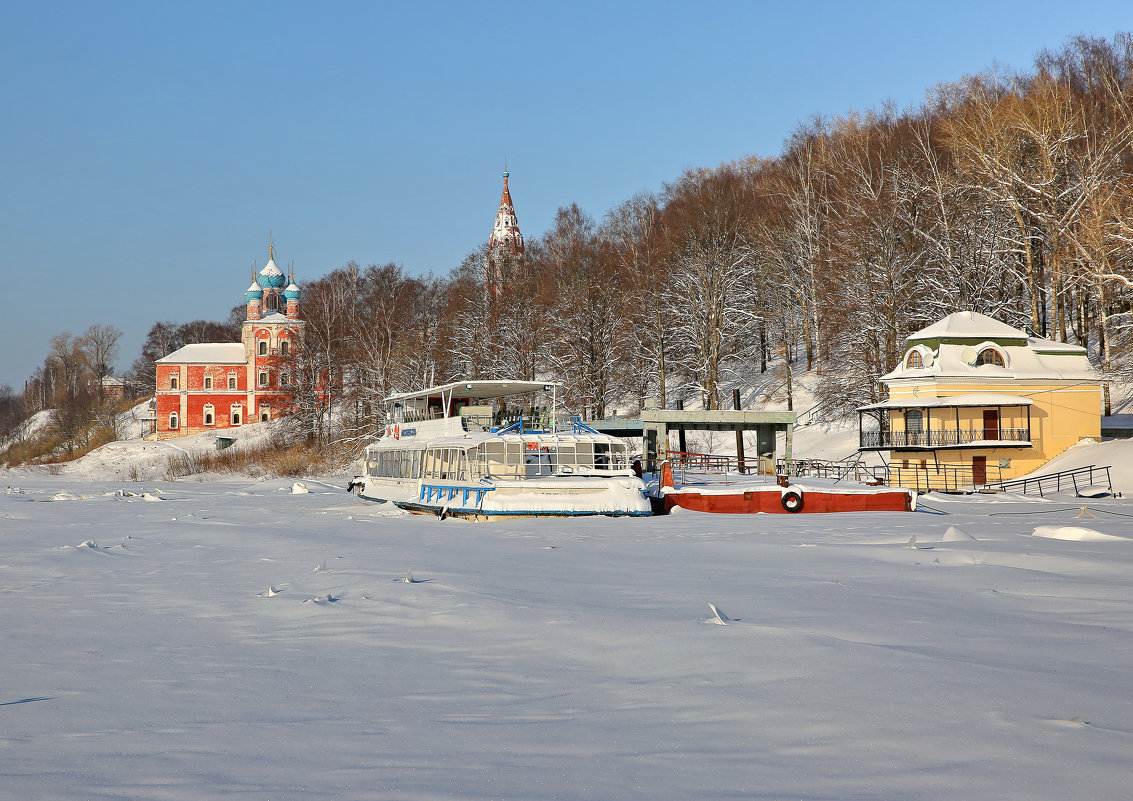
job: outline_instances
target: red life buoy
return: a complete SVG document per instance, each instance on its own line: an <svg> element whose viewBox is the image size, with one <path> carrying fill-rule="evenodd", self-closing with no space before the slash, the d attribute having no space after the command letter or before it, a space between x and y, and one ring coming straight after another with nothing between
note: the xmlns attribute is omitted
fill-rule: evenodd
<svg viewBox="0 0 1133 801"><path fill-rule="evenodd" d="M399 425L394 425L392 429L392 435L395 440L400 439L400 430Z"/></svg>

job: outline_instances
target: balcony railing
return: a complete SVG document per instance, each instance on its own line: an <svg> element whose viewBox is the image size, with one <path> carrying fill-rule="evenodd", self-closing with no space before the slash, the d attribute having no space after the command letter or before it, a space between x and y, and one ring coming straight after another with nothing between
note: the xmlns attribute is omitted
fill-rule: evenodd
<svg viewBox="0 0 1133 801"><path fill-rule="evenodd" d="M860 448L867 449L940 448L987 442L1009 443L1027 445L1031 443L1030 428L998 428L994 433L981 428L947 429L924 431L860 431Z"/></svg>

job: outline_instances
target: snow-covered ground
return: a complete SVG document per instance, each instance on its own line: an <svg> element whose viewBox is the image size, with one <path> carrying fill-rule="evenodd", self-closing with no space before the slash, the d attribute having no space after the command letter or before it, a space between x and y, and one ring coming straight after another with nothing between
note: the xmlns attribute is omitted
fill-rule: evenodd
<svg viewBox="0 0 1133 801"><path fill-rule="evenodd" d="M22 468L0 474L0 799L324 799L553 798L1048 799L1127 797L1133 717L1133 499L924 497L920 512L728 516L684 512L661 518L511 521L487 524L409 516L348 496L334 480L130 482L105 454L59 475ZM1107 450L1127 482L1133 454L1127 442L1075 448L1074 459ZM710 602L731 622L717 626Z"/></svg>
<svg viewBox="0 0 1133 801"><path fill-rule="evenodd" d="M78 478L152 481L164 478L168 472L169 457L181 453L215 450L217 434L235 437L234 448L247 448L265 444L271 437L271 423L254 423L231 429L209 432L160 441L145 441L137 438L121 440L109 443L72 462L64 464L61 468L62 473Z"/></svg>

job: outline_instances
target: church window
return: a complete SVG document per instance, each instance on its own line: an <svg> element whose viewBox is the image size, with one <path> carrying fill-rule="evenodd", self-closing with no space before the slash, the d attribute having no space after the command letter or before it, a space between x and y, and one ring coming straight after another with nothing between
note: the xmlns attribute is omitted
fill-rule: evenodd
<svg viewBox="0 0 1133 801"><path fill-rule="evenodd" d="M258 355L263 356L267 355L268 351L268 342L265 340L259 340L258 345Z"/></svg>
<svg viewBox="0 0 1133 801"><path fill-rule="evenodd" d="M281 355L286 356L289 354L289 341L283 340L280 344L280 351Z"/></svg>
<svg viewBox="0 0 1133 801"><path fill-rule="evenodd" d="M178 415L175 413L171 413L169 417L169 430L177 430L179 425Z"/></svg>
<svg viewBox="0 0 1133 801"><path fill-rule="evenodd" d="M923 367L923 362L922 357L919 351L911 350L906 361L906 368L919 368Z"/></svg>
<svg viewBox="0 0 1133 801"><path fill-rule="evenodd" d="M259 386L264 387L268 386L269 375L267 371L261 371L259 374Z"/></svg>
<svg viewBox="0 0 1133 801"><path fill-rule="evenodd" d="M265 422L269 421L270 417L270 406L266 405L262 405L260 408L260 418L261 422Z"/></svg>
<svg viewBox="0 0 1133 801"><path fill-rule="evenodd" d="M233 426L241 424L242 406L239 404L235 404L231 406L230 414L230 418Z"/></svg>
<svg viewBox="0 0 1133 801"><path fill-rule="evenodd" d="M212 404L205 404L203 411L203 419L204 425L213 425L215 418L215 411Z"/></svg>
<svg viewBox="0 0 1133 801"><path fill-rule="evenodd" d="M231 373L228 377L228 389L233 390L237 389L237 376Z"/></svg>
<svg viewBox="0 0 1133 801"><path fill-rule="evenodd" d="M212 377L206 376L204 379L204 389L209 390L213 388L212 381Z"/></svg>
<svg viewBox="0 0 1133 801"><path fill-rule="evenodd" d="M170 375L170 389L174 390L178 389L178 376L174 375Z"/></svg>

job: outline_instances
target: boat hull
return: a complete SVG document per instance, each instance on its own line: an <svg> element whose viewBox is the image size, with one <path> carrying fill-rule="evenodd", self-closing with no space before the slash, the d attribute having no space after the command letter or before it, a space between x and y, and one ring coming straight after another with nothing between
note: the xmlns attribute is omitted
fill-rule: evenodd
<svg viewBox="0 0 1133 801"><path fill-rule="evenodd" d="M546 517L575 517L586 516L631 517L652 516L652 510L636 510L600 511L543 509L531 510L502 510L488 511L477 509L448 508L411 502L394 502L399 508L414 514L432 515L444 518L452 517L479 522Z"/></svg>
<svg viewBox="0 0 1133 801"><path fill-rule="evenodd" d="M359 477L353 485L363 499L379 502L392 502L399 508L415 514L428 514L479 521L542 517L568 517L591 516L625 517L650 516L653 512L641 481L633 477L543 480L493 483L483 482L472 485L453 483L423 482L415 487L388 485Z"/></svg>
<svg viewBox="0 0 1133 801"><path fill-rule="evenodd" d="M914 495L909 490L888 488L868 491L841 492L821 489L796 490L797 501L776 487L768 491L700 492L684 488L664 493L659 500L665 514L671 512L674 508L713 513L738 514L770 513L775 514L894 511L899 512L914 511Z"/></svg>

